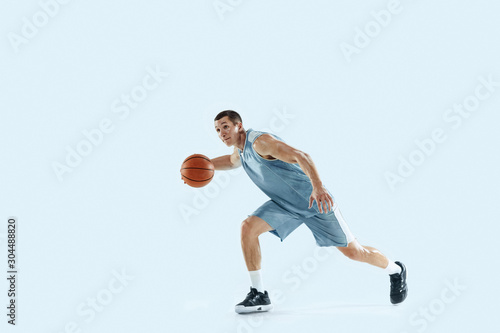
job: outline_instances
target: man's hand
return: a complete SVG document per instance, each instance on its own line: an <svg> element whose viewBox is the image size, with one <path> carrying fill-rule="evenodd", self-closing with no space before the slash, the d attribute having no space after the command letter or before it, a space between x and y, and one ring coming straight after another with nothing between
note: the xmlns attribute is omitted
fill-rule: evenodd
<svg viewBox="0 0 500 333"><path fill-rule="evenodd" d="M333 210L333 206L334 204L333 199L324 186L320 185L322 186L319 186L313 187L313 190L309 199L309 210L312 206L315 199L316 200L320 213L328 213L328 211L332 211Z"/></svg>

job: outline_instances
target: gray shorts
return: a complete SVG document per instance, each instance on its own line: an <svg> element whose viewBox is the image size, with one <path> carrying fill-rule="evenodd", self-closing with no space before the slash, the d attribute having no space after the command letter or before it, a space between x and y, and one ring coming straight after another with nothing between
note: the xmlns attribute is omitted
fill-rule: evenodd
<svg viewBox="0 0 500 333"><path fill-rule="evenodd" d="M290 212L272 200L269 200L252 213L251 216L256 216L262 219L266 222L273 228L270 232L280 238L282 241L299 226L303 223L310 229L314 236L318 246L328 247L329 246L339 246L344 247L348 245L354 238L343 218L337 204L334 205L334 210L324 214L318 214L308 218L299 216Z"/></svg>

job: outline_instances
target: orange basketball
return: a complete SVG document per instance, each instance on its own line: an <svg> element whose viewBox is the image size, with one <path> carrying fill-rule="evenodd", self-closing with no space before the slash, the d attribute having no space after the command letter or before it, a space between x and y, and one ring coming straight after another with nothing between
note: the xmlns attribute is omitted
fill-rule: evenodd
<svg viewBox="0 0 500 333"><path fill-rule="evenodd" d="M210 159L204 155L200 154L193 154L185 159L182 164L181 169L181 176L185 183L192 187L202 187L208 184L213 179L214 173L214 166Z"/></svg>

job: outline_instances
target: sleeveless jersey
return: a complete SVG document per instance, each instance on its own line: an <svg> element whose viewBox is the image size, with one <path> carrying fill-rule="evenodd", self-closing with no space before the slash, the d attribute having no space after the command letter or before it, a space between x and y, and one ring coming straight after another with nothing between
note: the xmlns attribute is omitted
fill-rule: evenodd
<svg viewBox="0 0 500 333"><path fill-rule="evenodd" d="M298 164L287 163L278 159L270 160L265 159L258 154L254 149L253 144L257 138L263 134L269 134L273 136L278 140L283 141L281 138L271 133L256 131L248 129L246 133L246 138L243 151L238 149L242 165L244 169L250 178L264 193L280 206L289 212L300 217L310 217L314 215L320 214L315 200L312 207L308 209L310 196L313 188L310 179L303 171Z"/></svg>

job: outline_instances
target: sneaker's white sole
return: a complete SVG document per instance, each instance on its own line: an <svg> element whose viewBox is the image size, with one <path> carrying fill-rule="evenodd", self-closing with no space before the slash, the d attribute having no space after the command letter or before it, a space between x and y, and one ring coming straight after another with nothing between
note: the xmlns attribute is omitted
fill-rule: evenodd
<svg viewBox="0 0 500 333"><path fill-rule="evenodd" d="M246 307L241 305L239 306L235 306L235 309L236 313L244 313L263 312L270 311L273 307L272 303L268 305L262 305Z"/></svg>

